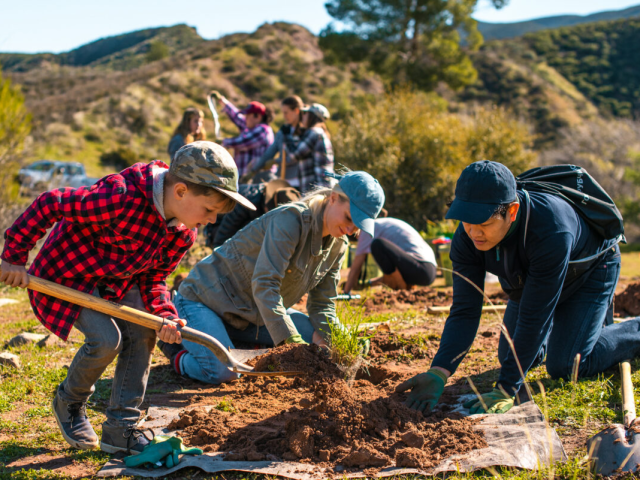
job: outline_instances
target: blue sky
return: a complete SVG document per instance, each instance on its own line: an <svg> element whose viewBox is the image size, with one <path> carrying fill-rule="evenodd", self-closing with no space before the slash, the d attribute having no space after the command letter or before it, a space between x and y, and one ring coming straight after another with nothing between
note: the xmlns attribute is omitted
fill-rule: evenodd
<svg viewBox="0 0 640 480"><path fill-rule="evenodd" d="M183 23L196 27L201 36L210 39L229 33L254 31L257 26L267 21L283 20L302 24L316 34L331 20L324 7L325 0L191 0L187 2L178 2L174 0L58 0L36 0L24 1L0 0L0 52L63 52L99 38L149 27L164 26ZM510 5L499 11L491 7L488 0L480 0L475 17L480 20L494 22L506 22L530 19L536 17L570 13L583 15L600 11L621 9L640 3L639 0L511 0Z"/></svg>

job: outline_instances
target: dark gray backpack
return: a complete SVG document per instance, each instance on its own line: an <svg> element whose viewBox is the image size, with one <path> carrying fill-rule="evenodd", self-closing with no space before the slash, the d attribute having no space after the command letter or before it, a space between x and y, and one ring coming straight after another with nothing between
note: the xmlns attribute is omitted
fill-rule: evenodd
<svg viewBox="0 0 640 480"><path fill-rule="evenodd" d="M569 203L596 232L606 239L620 238L625 244L623 219L616 205L608 194L584 168L573 165L555 165L535 168L527 171L516 177L517 185L519 189L550 194L560 197Z"/></svg>

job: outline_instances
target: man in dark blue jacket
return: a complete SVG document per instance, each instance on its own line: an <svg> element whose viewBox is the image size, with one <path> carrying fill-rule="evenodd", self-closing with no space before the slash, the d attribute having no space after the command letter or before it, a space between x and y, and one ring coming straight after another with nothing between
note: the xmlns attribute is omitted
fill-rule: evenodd
<svg viewBox="0 0 640 480"><path fill-rule="evenodd" d="M593 231L569 203L555 195L517 190L514 176L503 164L482 160L469 165L462 173L456 185L455 198L445 218L461 220L452 242L451 255L453 269L483 290L486 271L497 275L503 288L510 296L503 322L515 347L511 349L503 333L500 338L498 356L501 366L500 377L493 391L468 404L472 413L502 413L511 408L523 382L518 363L525 375L529 369L541 363L546 355L546 369L553 378L569 377L576 355L580 354L579 377L593 376L617 363L640 354L640 319L604 326L612 308L612 302L620 270L620 253L616 240L606 240ZM453 374L473 343L480 322L483 300L481 293L461 277L454 274L453 304L443 332L440 346L429 371L418 375L399 385L397 391L410 391L406 404L413 408L428 411L437 404L449 376Z"/></svg>

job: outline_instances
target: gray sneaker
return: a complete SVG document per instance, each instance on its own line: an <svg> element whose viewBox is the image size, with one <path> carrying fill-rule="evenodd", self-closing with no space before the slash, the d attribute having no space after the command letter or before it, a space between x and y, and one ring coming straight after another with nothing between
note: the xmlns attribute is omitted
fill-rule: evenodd
<svg viewBox="0 0 640 480"><path fill-rule="evenodd" d="M154 436L153 431L146 429L152 433L151 439L147 437L144 430L140 429L135 425L131 425L126 427L115 427L103 422L102 437L100 447L102 451L112 454L122 452L128 455L135 455L141 453L147 445L149 445Z"/></svg>
<svg viewBox="0 0 640 480"><path fill-rule="evenodd" d="M57 422L64 438L72 447L84 450L92 449L98 447L98 438L90 423L86 414L86 403L81 402L75 403L68 403L61 398L57 393L52 404L52 409Z"/></svg>

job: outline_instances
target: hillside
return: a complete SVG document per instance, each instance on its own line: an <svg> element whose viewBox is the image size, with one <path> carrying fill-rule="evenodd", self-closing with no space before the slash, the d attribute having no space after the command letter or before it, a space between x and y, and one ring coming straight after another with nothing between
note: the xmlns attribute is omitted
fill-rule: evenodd
<svg viewBox="0 0 640 480"><path fill-rule="evenodd" d="M217 40L205 41L190 27L183 25L145 30L99 40L66 53L48 57L44 54L25 56L20 61L9 54L1 54L7 75L20 85L35 121L29 159L46 158L82 161L94 176L110 171L98 162L102 155L120 156L128 161L166 158L166 145L185 108L194 104L207 112L205 127L211 133L213 127L205 101L205 94L212 88L221 90L233 101L241 105L252 99L260 100L278 111L278 100L292 93L300 94L305 100L325 102L337 120L351 111L360 99L383 90L383 83L363 65L332 66L326 63L316 37L302 27L286 23L264 24L255 33L230 35ZM556 148L570 129L604 118L635 118L640 96L640 53L632 47L640 42L640 18L609 22L601 22L532 33L518 39L489 41L472 58L479 75L476 83L456 92L439 89L452 110L467 110L475 104L492 104L506 107L531 126L535 135L535 146L538 151ZM155 60L148 54L153 43L167 45L163 58ZM235 127L223 118L223 135L235 135ZM282 119L277 116L275 127Z"/></svg>
<svg viewBox="0 0 640 480"><path fill-rule="evenodd" d="M351 65L346 68L325 65L316 37L301 26L283 23L265 24L252 34L235 34L211 41L194 39L174 44L172 54L160 60L149 61L145 45L160 39L169 46L177 31L196 34L190 27L178 26L167 29L154 29L154 35L136 33L97 41L51 60L38 55L9 64L6 73L15 83L20 84L28 107L34 115L33 143L30 157L80 161L86 164L91 175L100 175L110 170L99 163L101 155L115 152L130 161L158 158L167 160L166 145L186 106L197 106L206 112L205 128L212 133L213 126L204 95L211 89L219 89L239 106L256 99L270 105L279 115L279 99L296 92L308 101L321 101L329 107L337 119L351 108L351 102L366 95L383 91L381 82L361 65ZM238 133L234 126L223 118L223 134L229 136ZM134 38L145 39L131 46ZM282 120L277 115L276 125Z"/></svg>
<svg viewBox="0 0 640 480"><path fill-rule="evenodd" d="M126 70L140 66L145 63L170 56L182 50L204 42L193 27L181 24L170 27L161 27L141 30L100 39L65 53L57 54L46 53L32 54L24 54L0 53L0 63L5 71L14 72L26 72L49 64L78 67L83 66L98 66L118 70Z"/></svg>
<svg viewBox="0 0 640 480"><path fill-rule="evenodd" d="M478 21L478 28L485 40L500 39L511 38L521 36L525 34L547 29L553 29L603 21L609 21L636 17L640 15L640 5L638 5L621 10L606 11L584 16L574 15L562 15L538 18L526 21L506 23L494 23Z"/></svg>

